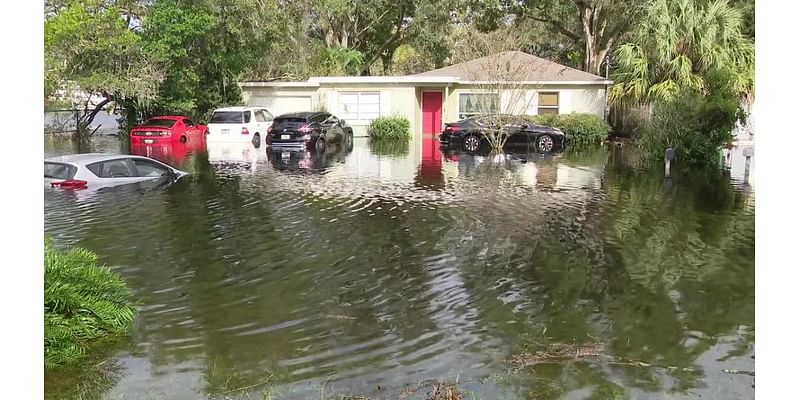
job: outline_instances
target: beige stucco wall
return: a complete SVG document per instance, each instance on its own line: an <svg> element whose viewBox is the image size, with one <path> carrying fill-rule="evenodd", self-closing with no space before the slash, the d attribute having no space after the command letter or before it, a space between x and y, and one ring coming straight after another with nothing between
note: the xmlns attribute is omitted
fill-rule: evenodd
<svg viewBox="0 0 800 400"><path fill-rule="evenodd" d="M500 95L500 112L506 113L536 115L538 107L538 92L559 92L559 114L566 114L575 112L584 113L593 113L602 118L604 114L605 102L605 88L601 86L557 85L521 87L507 90L489 89L481 86L457 85L448 89L448 96L445 101L443 113L443 122L453 122L459 119L458 112L459 95L463 93L491 93Z"/></svg>
<svg viewBox="0 0 800 400"><path fill-rule="evenodd" d="M406 116L409 120L414 134L420 133L422 122L421 100L423 91L441 91L444 97L442 117L442 123L453 122L459 120L458 100L461 93L499 93L501 112L507 113L536 115L537 111L539 92L559 92L559 113L563 114L575 112L590 113L603 117L605 105L605 90L604 86L572 85L532 85L511 90L488 90L483 86L454 84L449 86L428 84L424 85L384 83L351 84L324 84L318 87L243 87L242 93L245 104L264 106L277 115L285 112L298 111L298 104L306 104L298 99L304 97L310 98L311 110L326 110L336 115L340 113L338 98L339 92L380 92L380 116L399 115ZM345 121L353 127L355 136L367 136L368 120L349 120ZM294 100L279 100L288 97Z"/></svg>
<svg viewBox="0 0 800 400"><path fill-rule="evenodd" d="M242 97L245 105L266 107L272 113L276 116L285 113L291 112L319 110L319 97L317 88L278 88L262 87L254 88L248 87L242 89ZM309 102L301 101L306 98L310 100ZM300 108L309 108L307 109L298 109Z"/></svg>
<svg viewBox="0 0 800 400"><path fill-rule="evenodd" d="M321 104L325 104L327 110L335 115L340 114L339 99L339 92L380 92L380 116L401 115L409 118L413 130L417 123L417 110L418 106L415 86L408 85L389 84L385 85L365 84L357 84L337 85L330 84L319 87L319 100ZM345 121L353 128L355 136L367 136L367 129L371 120L349 120Z"/></svg>

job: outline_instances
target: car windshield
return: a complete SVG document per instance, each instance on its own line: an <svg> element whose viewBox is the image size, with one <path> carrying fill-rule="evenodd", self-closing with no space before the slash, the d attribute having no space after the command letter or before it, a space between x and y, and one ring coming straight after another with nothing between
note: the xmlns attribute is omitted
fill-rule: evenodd
<svg viewBox="0 0 800 400"><path fill-rule="evenodd" d="M214 112L211 118L210 123L217 124L240 124L244 122L243 112L237 111L218 111Z"/></svg>
<svg viewBox="0 0 800 400"><path fill-rule="evenodd" d="M146 126L154 126L170 128L176 123L176 120L159 118L151 118L153 119L148 119L145 123Z"/></svg>

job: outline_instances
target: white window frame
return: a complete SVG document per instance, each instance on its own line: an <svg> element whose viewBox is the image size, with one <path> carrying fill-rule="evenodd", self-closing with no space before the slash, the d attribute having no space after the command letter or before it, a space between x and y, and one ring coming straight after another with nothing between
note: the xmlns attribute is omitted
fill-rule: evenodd
<svg viewBox="0 0 800 400"><path fill-rule="evenodd" d="M560 114L560 108L561 98L560 91L554 91L541 91L537 92L536 103L537 116L539 113L539 109L556 109L556 115ZM557 106L544 106L540 105L540 96L542 93L547 94L556 94L557 98Z"/></svg>
<svg viewBox="0 0 800 400"><path fill-rule="evenodd" d="M461 100L462 96L469 95L497 96L497 105L498 109L494 112L500 112L501 98L500 93L492 92L487 92L473 91L471 92L462 92L458 94L457 105L457 111L458 119L461 120L472 116L479 115L479 113L472 113L462 112L461 107Z"/></svg>
<svg viewBox="0 0 800 400"><path fill-rule="evenodd" d="M337 93L338 107L338 111L337 116L342 119L346 120L365 121L370 121L381 116L381 91L341 91ZM377 105L377 112L364 112L362 109L362 98L367 97L368 96L377 98L377 103L370 103L370 105ZM342 100L342 95L351 96L355 95L357 99L355 106L355 111L346 112L343 110L344 104Z"/></svg>

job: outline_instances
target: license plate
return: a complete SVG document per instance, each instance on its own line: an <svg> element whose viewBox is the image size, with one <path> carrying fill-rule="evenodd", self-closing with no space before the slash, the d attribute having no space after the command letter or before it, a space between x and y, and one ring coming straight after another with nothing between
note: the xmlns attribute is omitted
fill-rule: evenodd
<svg viewBox="0 0 800 400"><path fill-rule="evenodd" d="M154 140L152 139L144 139L144 143L146 144L150 144L154 143Z"/></svg>
<svg viewBox="0 0 800 400"><path fill-rule="evenodd" d="M230 132L230 130L228 129L222 129L221 132L221 134L229 134Z"/></svg>
<svg viewBox="0 0 800 400"><path fill-rule="evenodd" d="M290 135L281 135L281 140L288 140L290 139Z"/></svg>
<svg viewBox="0 0 800 400"><path fill-rule="evenodd" d="M283 152L281 155L282 159L289 159L290 157L290 153L288 152Z"/></svg>

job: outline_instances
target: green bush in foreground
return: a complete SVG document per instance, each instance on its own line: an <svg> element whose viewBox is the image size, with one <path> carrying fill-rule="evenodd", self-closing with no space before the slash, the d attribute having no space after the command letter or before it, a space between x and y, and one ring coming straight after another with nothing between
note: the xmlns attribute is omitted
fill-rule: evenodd
<svg viewBox="0 0 800 400"><path fill-rule="evenodd" d="M556 127L564 132L567 144L578 147L590 145L597 145L603 142L608 136L611 129L607 122L595 114L587 113L572 113L568 114L547 114L528 116L524 118L536 124Z"/></svg>
<svg viewBox="0 0 800 400"><path fill-rule="evenodd" d="M122 278L107 268L96 266L96 255L88 250L78 248L65 251L57 250L49 241L45 241L44 326L44 342L45 364L46 369L75 363L85 357L90 348L101 340L125 335L130 328L136 312L130 302L130 292Z"/></svg>
<svg viewBox="0 0 800 400"><path fill-rule="evenodd" d="M368 130L371 139L376 140L403 140L407 141L411 139L410 123L407 118L400 116L390 116L388 117L380 117L373 120L370 124Z"/></svg>
<svg viewBox="0 0 800 400"><path fill-rule="evenodd" d="M639 143L651 160L663 160L665 150L669 147L674 148L677 162L685 164L694 165L713 165L718 163L720 149L732 140L732 130L737 119L738 103L735 97L706 96L686 91L678 100L655 103L650 123L645 128Z"/></svg>

